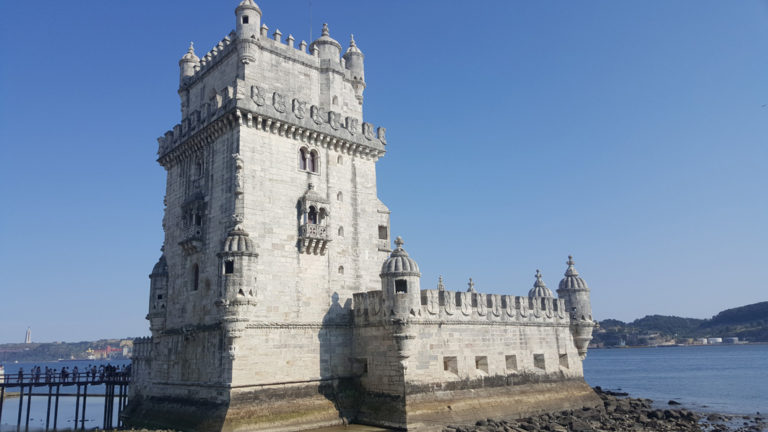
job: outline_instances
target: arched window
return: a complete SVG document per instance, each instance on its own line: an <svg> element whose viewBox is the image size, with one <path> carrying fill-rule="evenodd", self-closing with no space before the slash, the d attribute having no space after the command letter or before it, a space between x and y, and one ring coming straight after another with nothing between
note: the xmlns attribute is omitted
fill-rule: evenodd
<svg viewBox="0 0 768 432"><path fill-rule="evenodd" d="M302 170L307 170L307 152L306 148L301 147L299 154L299 168Z"/></svg>
<svg viewBox="0 0 768 432"><path fill-rule="evenodd" d="M343 275L344 273L344 268L343 266L339 266L338 269L338 273Z"/></svg>
<svg viewBox="0 0 768 432"><path fill-rule="evenodd" d="M338 165L342 165L343 163L343 158L340 154L338 157L337 155L337 163Z"/></svg>
<svg viewBox="0 0 768 432"><path fill-rule="evenodd" d="M200 265L196 264L193 267L193 291L197 291L199 288L199 266Z"/></svg>
<svg viewBox="0 0 768 432"><path fill-rule="evenodd" d="M309 153L308 170L314 173L317 173L319 169L319 159L317 151L313 150Z"/></svg>
<svg viewBox="0 0 768 432"><path fill-rule="evenodd" d="M318 224L325 225L326 220L327 216L327 211L323 208L321 208L319 212Z"/></svg>
<svg viewBox="0 0 768 432"><path fill-rule="evenodd" d="M308 223L311 224L317 224L318 220L318 214L316 209L314 206L310 206L308 214Z"/></svg>
<svg viewBox="0 0 768 432"><path fill-rule="evenodd" d="M337 201L342 201L343 199L343 194L340 190L337 194Z"/></svg>
<svg viewBox="0 0 768 432"><path fill-rule="evenodd" d="M339 237L343 237L344 235L344 230L342 226L341 225L338 229L338 235Z"/></svg>
<svg viewBox="0 0 768 432"><path fill-rule="evenodd" d="M332 100L332 104L334 105L338 105L338 98L337 96L333 96Z"/></svg>

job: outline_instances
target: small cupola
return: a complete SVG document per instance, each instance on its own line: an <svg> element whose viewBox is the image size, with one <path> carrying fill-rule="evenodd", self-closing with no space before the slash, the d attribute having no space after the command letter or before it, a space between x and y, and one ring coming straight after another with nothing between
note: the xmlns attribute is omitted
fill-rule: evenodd
<svg viewBox="0 0 768 432"><path fill-rule="evenodd" d="M239 225L237 225L229 232L224 242L223 253L229 255L235 255L239 254L246 255L250 255L254 253L254 249L253 242L250 238L248 233Z"/></svg>
<svg viewBox="0 0 768 432"><path fill-rule="evenodd" d="M163 253L153 268L152 273L151 271L150 277L161 276L168 276L168 267L166 259Z"/></svg>
<svg viewBox="0 0 768 432"><path fill-rule="evenodd" d="M575 264L571 255L569 255L567 263L568 267L565 273L565 277L560 281L559 285L558 290L588 290L587 284L579 275L578 271L575 269L574 264Z"/></svg>
<svg viewBox="0 0 768 432"><path fill-rule="evenodd" d="M541 272L537 268L536 273L536 280L532 288L527 295L530 297L553 297L553 294L543 281Z"/></svg>
<svg viewBox="0 0 768 432"><path fill-rule="evenodd" d="M252 0L242 0L235 10L236 17L237 17L236 32L237 38L243 38L258 37L260 28L260 21L262 16L262 12L258 5Z"/></svg>
<svg viewBox="0 0 768 432"><path fill-rule="evenodd" d="M389 258L383 263L380 277L391 276L414 276L419 277L421 276L418 265L403 248L404 241L399 235L395 241L397 247L391 254Z"/></svg>
<svg viewBox="0 0 768 432"><path fill-rule="evenodd" d="M317 39L310 44L310 52L313 53L315 49L317 49L319 58L324 59L329 59L338 62L341 50L341 45L329 35L329 29L327 23L324 23L322 30L321 37Z"/></svg>
<svg viewBox="0 0 768 432"><path fill-rule="evenodd" d="M197 66L199 68L200 59L195 55L194 46L193 42L190 42L190 45L186 54L181 58L179 62L180 70L180 81L184 81L185 78L191 77L195 74Z"/></svg>

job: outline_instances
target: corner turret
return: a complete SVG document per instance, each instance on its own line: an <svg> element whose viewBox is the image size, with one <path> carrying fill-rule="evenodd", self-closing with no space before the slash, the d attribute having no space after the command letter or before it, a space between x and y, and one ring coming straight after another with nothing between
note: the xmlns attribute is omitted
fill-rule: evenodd
<svg viewBox="0 0 768 432"><path fill-rule="evenodd" d="M324 23L322 30L321 37L317 39L310 44L310 53L314 54L316 49L319 58L322 59L332 60L338 63L341 50L341 45L329 35L329 29L327 23Z"/></svg>
<svg viewBox="0 0 768 432"><path fill-rule="evenodd" d="M356 98L361 105L363 101L363 92L366 86L364 76L364 55L357 46L352 34L349 47L343 56L345 68L350 71L352 83L355 93Z"/></svg>
<svg viewBox="0 0 768 432"><path fill-rule="evenodd" d="M569 255L567 263L568 267L565 273L565 277L560 281L557 292L559 297L565 299L566 310L569 312L571 320L571 331L578 351L582 359L586 357L587 347L592 338L592 332L595 325L592 319L589 289L585 281L580 277L578 272L575 268L572 256Z"/></svg>
<svg viewBox="0 0 768 432"><path fill-rule="evenodd" d="M183 56L179 62L180 70L180 84L184 84L183 83L185 79L193 76L198 68L200 63L200 59L195 55L193 42L191 42L187 53Z"/></svg>
<svg viewBox="0 0 768 432"><path fill-rule="evenodd" d="M166 321L166 303L168 284L168 266L165 255L163 253L153 268L152 272L149 276L150 280L150 306L148 315L146 317L150 322L150 329L154 335L165 329Z"/></svg>
<svg viewBox="0 0 768 432"><path fill-rule="evenodd" d="M395 241L396 248L388 259L383 263L380 276L382 283L382 290L386 305L396 319L407 320L409 316L415 316L419 313L421 301L420 286L420 273L418 265L403 248L404 241L398 236Z"/></svg>
<svg viewBox="0 0 768 432"><path fill-rule="evenodd" d="M256 3L252 0L242 0L235 10L236 18L237 16L236 31L237 39L244 39L253 37L258 38L259 36L260 23L262 12Z"/></svg>

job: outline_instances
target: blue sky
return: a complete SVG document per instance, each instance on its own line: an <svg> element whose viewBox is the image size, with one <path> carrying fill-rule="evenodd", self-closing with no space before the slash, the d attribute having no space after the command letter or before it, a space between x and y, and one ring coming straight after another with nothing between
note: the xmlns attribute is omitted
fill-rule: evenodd
<svg viewBox="0 0 768 432"><path fill-rule="evenodd" d="M768 1L485 1L481 2L427 1L351 2L309 1L262 0L263 23L301 41L328 21L332 36L346 46L350 32L366 55L365 119L388 128L388 153L378 164L379 197L392 209L392 235L401 235L422 269L422 287L433 287L441 273L449 289L464 290L470 276L480 291L524 296L532 285L537 267L554 290L570 253L591 288L594 317L630 320L654 313L707 318L722 309L767 300L763 283L768 241L768 168ZM155 162L156 138L179 121L178 61L192 40L203 53L234 28L234 1L0 2L0 197L0 343L22 341L27 325L38 342L147 335L148 274L160 253L164 170Z"/></svg>

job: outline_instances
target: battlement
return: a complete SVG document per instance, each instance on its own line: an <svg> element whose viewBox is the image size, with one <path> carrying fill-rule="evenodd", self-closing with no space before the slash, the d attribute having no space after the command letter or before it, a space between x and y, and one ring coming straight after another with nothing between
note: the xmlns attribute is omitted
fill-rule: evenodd
<svg viewBox="0 0 768 432"><path fill-rule="evenodd" d="M570 318L567 312L564 299L548 297L534 297L437 290L421 290L421 300L419 310L412 310L408 321L438 321L469 323L496 323L503 322L524 324L529 323L538 323L570 325ZM353 294L353 305L355 325L365 325L390 319L392 306L388 304L381 290Z"/></svg>
<svg viewBox="0 0 768 432"><path fill-rule="evenodd" d="M323 146L327 144L333 149L349 154L358 153L377 158L385 154L386 136L386 129L350 116L342 118L341 113L314 105L307 107L308 102L276 91L270 91L260 86L252 86L249 91L227 87L220 92L220 97L192 112L178 124L158 139L158 157L161 164L172 153L179 153L185 151L187 147L180 144L190 141L192 147L198 141L203 142L215 139L215 135L235 125L244 125L305 142Z"/></svg>

